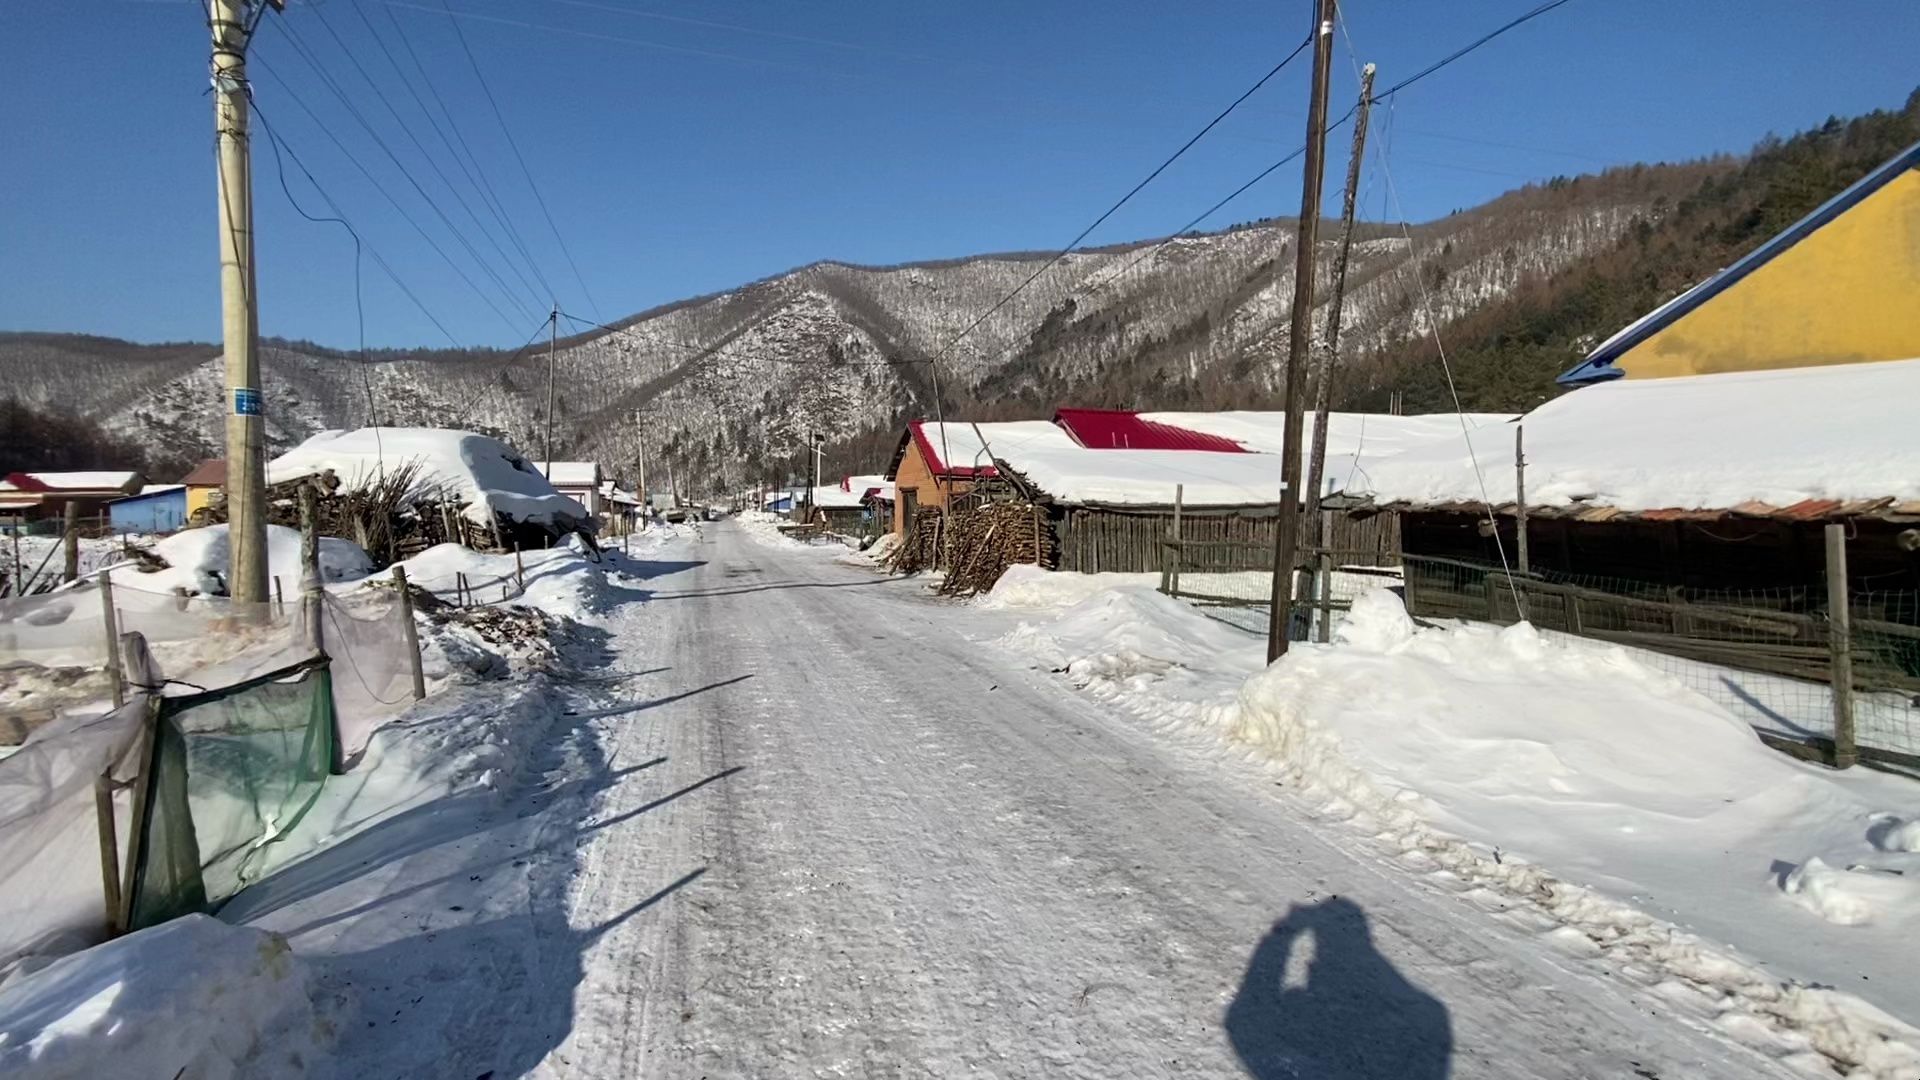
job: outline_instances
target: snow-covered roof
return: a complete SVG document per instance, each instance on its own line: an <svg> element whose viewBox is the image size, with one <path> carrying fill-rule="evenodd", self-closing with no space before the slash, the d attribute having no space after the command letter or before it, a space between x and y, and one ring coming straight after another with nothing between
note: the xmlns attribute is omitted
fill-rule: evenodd
<svg viewBox="0 0 1920 1080"><path fill-rule="evenodd" d="M601 471L597 462L587 461L535 461L531 463L537 471L548 478L555 486L576 487L594 487L600 483Z"/></svg>
<svg viewBox="0 0 1920 1080"><path fill-rule="evenodd" d="M66 472L28 472L11 474L6 483L8 490L38 491L107 491L132 489L138 480L138 473L133 471L70 471Z"/></svg>
<svg viewBox="0 0 1920 1080"><path fill-rule="evenodd" d="M1574 390L1523 416L1527 504L1550 507L1575 505L1623 510L1704 509L1762 513L1815 500L1920 500L1920 441L1914 437L1913 403L1920 400L1920 359L1652 379L1622 379ZM1343 490L1379 504L1433 505L1482 502L1505 505L1515 501L1514 428L1504 426L1476 429L1470 442L1480 470L1477 477L1466 438L1460 436L1369 464L1365 475Z"/></svg>
<svg viewBox="0 0 1920 1080"><path fill-rule="evenodd" d="M1090 449L1076 445L1058 446L1031 444L1004 449L996 442L999 460L1053 500L1073 505L1168 506L1174 504L1177 485L1186 507L1274 506L1281 488L1279 461L1273 456L1235 452L1170 450Z"/></svg>
<svg viewBox="0 0 1920 1080"><path fill-rule="evenodd" d="M859 509L863 504L863 492L851 492L838 485L826 485L812 488L811 503L821 509Z"/></svg>
<svg viewBox="0 0 1920 1080"><path fill-rule="evenodd" d="M936 473L963 476L992 475L992 459L1007 452L1031 448L1077 448L1077 444L1067 432L1048 420L982 423L916 421L909 424L909 432L930 469Z"/></svg>
<svg viewBox="0 0 1920 1080"><path fill-rule="evenodd" d="M599 486L599 492L602 498L611 502L628 505L640 505L641 499L637 493L618 488L615 480L603 480Z"/></svg>
<svg viewBox="0 0 1920 1080"><path fill-rule="evenodd" d="M1333 411L1329 414L1328 455L1356 455L1373 460L1405 451L1416 446L1460 437L1463 417L1468 428L1502 424L1515 418L1515 413L1491 413L1400 415ZM1214 412L1158 412L1141 414L1141 419L1230 439L1252 452L1278 454L1282 451L1285 412L1230 410ZM1310 415L1303 426L1302 447L1310 447L1314 421Z"/></svg>
<svg viewBox="0 0 1920 1080"><path fill-rule="evenodd" d="M267 479L270 484L332 470L347 487L359 487L378 476L384 468L413 464L421 471L422 491L443 490L467 504L462 512L473 521L490 522L490 510L524 521L553 521L558 518L588 519L587 510L577 501L559 493L533 464L502 442L473 432L444 429L384 427L323 431L269 462Z"/></svg>
<svg viewBox="0 0 1920 1080"><path fill-rule="evenodd" d="M182 484L146 484L138 492L122 499L112 500L116 503L164 494L171 492L184 490L186 485Z"/></svg>

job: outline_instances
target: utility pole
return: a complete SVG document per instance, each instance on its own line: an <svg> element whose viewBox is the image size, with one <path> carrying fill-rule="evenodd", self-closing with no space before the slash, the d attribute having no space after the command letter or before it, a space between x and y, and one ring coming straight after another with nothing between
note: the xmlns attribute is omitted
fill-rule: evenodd
<svg viewBox="0 0 1920 1080"><path fill-rule="evenodd" d="M211 0L209 14L212 45L210 66L216 119L223 345L228 403L226 420L227 494L229 517L229 594L237 601L263 603L269 598L266 554L264 408L258 357L257 301L248 124L248 85L245 72L245 52L263 5L281 9L282 0Z"/></svg>
<svg viewBox="0 0 1920 1080"><path fill-rule="evenodd" d="M555 408L555 400L558 308L556 302L550 314L549 377L544 455L547 478L551 482L553 459L553 444L552 440Z"/></svg>
<svg viewBox="0 0 1920 1080"><path fill-rule="evenodd" d="M1315 372L1315 410L1308 478L1306 514L1317 529L1319 545L1324 548L1330 542L1330 528L1320 509L1323 490L1333 371L1336 365L1346 275L1349 262L1359 183L1370 112L1376 65L1369 63L1362 69L1360 98L1357 108L1343 202L1342 226L1335 259L1332 294L1329 301L1325 341Z"/></svg>
<svg viewBox="0 0 1920 1080"><path fill-rule="evenodd" d="M1276 522L1275 552L1267 655L1269 664L1286 654L1300 522L1301 436L1314 290L1314 258L1321 204L1328 86L1337 0L1317 0L1314 33L1314 63L1308 119L1286 381L1286 414L1282 450L1282 485Z"/></svg>

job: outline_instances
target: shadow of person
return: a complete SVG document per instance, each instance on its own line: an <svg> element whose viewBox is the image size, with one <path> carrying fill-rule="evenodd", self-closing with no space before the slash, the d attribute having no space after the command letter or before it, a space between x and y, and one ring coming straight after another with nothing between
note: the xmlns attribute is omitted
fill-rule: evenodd
<svg viewBox="0 0 1920 1080"><path fill-rule="evenodd" d="M1439 1080L1449 1075L1452 1046L1451 1020L1440 1001L1409 983L1375 950L1366 914L1351 900L1335 897L1316 904L1296 905L1259 943L1224 1020L1229 1040L1248 1074L1261 1080Z"/></svg>

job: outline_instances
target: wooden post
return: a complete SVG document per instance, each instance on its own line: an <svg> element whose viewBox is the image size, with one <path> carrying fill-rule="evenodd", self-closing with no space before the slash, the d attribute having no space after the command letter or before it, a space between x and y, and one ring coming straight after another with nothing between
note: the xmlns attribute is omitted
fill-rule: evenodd
<svg viewBox="0 0 1920 1080"><path fill-rule="evenodd" d="M324 653L321 594L322 583L319 560L318 505L318 491L310 484L302 484L299 490L299 507L302 536L302 576L303 614L307 643L316 653Z"/></svg>
<svg viewBox="0 0 1920 1080"><path fill-rule="evenodd" d="M1173 544L1167 551L1167 564L1160 577L1164 578L1164 588L1166 596L1178 596L1181 591L1181 563L1187 559L1187 547L1183 538L1181 515L1187 506L1187 484L1173 484L1173 530L1166 535Z"/></svg>
<svg viewBox="0 0 1920 1080"><path fill-rule="evenodd" d="M118 868L117 910L112 917L109 933L116 936L127 931L130 923L136 883L134 879L143 852L152 778L150 767L159 714L158 694L155 688L158 678L143 636L137 632L126 632L120 638L123 668L131 685L142 690L148 702L147 716L130 752L135 771L131 791L130 823L126 859Z"/></svg>
<svg viewBox="0 0 1920 1080"><path fill-rule="evenodd" d="M410 591L404 567L397 564L392 567L392 577L400 605L404 636L410 660L413 698L417 701L425 697L424 675Z"/></svg>
<svg viewBox="0 0 1920 1080"><path fill-rule="evenodd" d="M122 905L117 827L113 797L112 763L108 763L105 773L95 778L96 830L102 878L104 914L109 936L116 936L120 931ZM117 651L117 646L109 651Z"/></svg>
<svg viewBox="0 0 1920 1080"><path fill-rule="evenodd" d="M1316 641L1323 644L1330 642L1331 622L1334 609L1331 590L1333 568L1331 551L1329 546L1332 535L1332 511L1322 509L1320 513L1319 532L1320 544L1316 559L1316 591L1320 609L1320 620L1315 637Z"/></svg>
<svg viewBox="0 0 1920 1080"><path fill-rule="evenodd" d="M1523 437L1523 425L1515 425L1516 509L1516 535L1517 565L1520 575L1530 575L1529 542L1529 530L1525 484L1525 463Z"/></svg>
<svg viewBox="0 0 1920 1080"><path fill-rule="evenodd" d="M284 604L284 595L280 575L274 575L272 579L277 615L284 616L285 611Z"/></svg>
<svg viewBox="0 0 1920 1080"><path fill-rule="evenodd" d="M523 555L516 536L513 546L515 560L516 584L519 590L524 592L525 586Z"/></svg>
<svg viewBox="0 0 1920 1080"><path fill-rule="evenodd" d="M1033 529L1033 540L1034 550L1033 565L1040 568L1043 564L1042 556L1041 527L1041 520L1040 509L1037 503L1030 505Z"/></svg>
<svg viewBox="0 0 1920 1080"><path fill-rule="evenodd" d="M470 600L470 591L467 577L465 572L456 572L456 598L461 607L469 606Z"/></svg>
<svg viewBox="0 0 1920 1080"><path fill-rule="evenodd" d="M1825 527L1832 693L1834 720L1834 764L1836 768L1849 768L1858 762L1854 725L1849 599L1846 552L1846 525L1833 522Z"/></svg>
<svg viewBox="0 0 1920 1080"><path fill-rule="evenodd" d="M116 709L124 705L126 699L124 674L119 653L119 636L117 626L117 614L114 606L111 580L107 571L103 570L97 574L97 582L101 593L107 658L106 669L111 683L113 703Z"/></svg>
<svg viewBox="0 0 1920 1080"><path fill-rule="evenodd" d="M64 508L64 522L65 530L63 536L64 557L63 582L72 582L78 578L80 524L79 505L76 501L69 499Z"/></svg>
<svg viewBox="0 0 1920 1080"><path fill-rule="evenodd" d="M23 595L22 564L20 549L18 525L11 527L10 533L13 571L12 576L12 593L16 596Z"/></svg>

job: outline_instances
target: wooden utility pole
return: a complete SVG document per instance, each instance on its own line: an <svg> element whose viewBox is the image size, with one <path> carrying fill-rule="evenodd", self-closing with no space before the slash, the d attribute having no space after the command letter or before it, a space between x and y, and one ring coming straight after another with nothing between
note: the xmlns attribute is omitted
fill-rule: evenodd
<svg viewBox="0 0 1920 1080"><path fill-rule="evenodd" d="M1313 438L1308 475L1306 514L1309 521L1317 523L1319 545L1324 548L1330 541L1328 522L1321 516L1320 505L1324 488L1324 477L1333 373L1336 365L1346 273L1348 268L1362 162L1372 100L1372 91L1376 66L1370 63L1362 69L1360 97L1355 117L1352 143L1343 200L1342 226L1337 248L1324 344L1315 372Z"/></svg>
<svg viewBox="0 0 1920 1080"><path fill-rule="evenodd" d="M549 373L544 448L546 478L551 482L553 459L553 443L552 439L555 413L556 387L557 332L558 310L556 304L550 314Z"/></svg>
<svg viewBox="0 0 1920 1080"><path fill-rule="evenodd" d="M1282 450L1282 483L1277 517L1267 656L1269 664L1286 653L1300 523L1301 438L1314 290L1314 257L1321 206L1328 85L1337 0L1316 0L1316 24L1314 28L1314 63L1308 119L1286 378L1286 414Z"/></svg>
<svg viewBox="0 0 1920 1080"><path fill-rule="evenodd" d="M322 580L319 549L318 493L311 482L301 484L299 491L299 508L302 539L301 545L303 622L306 643L315 653L324 653L322 622Z"/></svg>
<svg viewBox="0 0 1920 1080"><path fill-rule="evenodd" d="M264 411L258 355L257 280L255 269L245 52L262 4L280 8L282 0L210 0L212 92L215 103L224 359L227 391L226 442L230 565L227 586L235 601L263 603L267 600Z"/></svg>
<svg viewBox="0 0 1920 1080"><path fill-rule="evenodd" d="M1526 463L1523 438L1524 432L1523 425L1516 424L1514 458L1515 462L1516 500L1515 508L1516 526L1516 555L1519 574L1530 575L1529 522L1525 482L1525 469ZM1497 521L1493 525L1497 533Z"/></svg>

